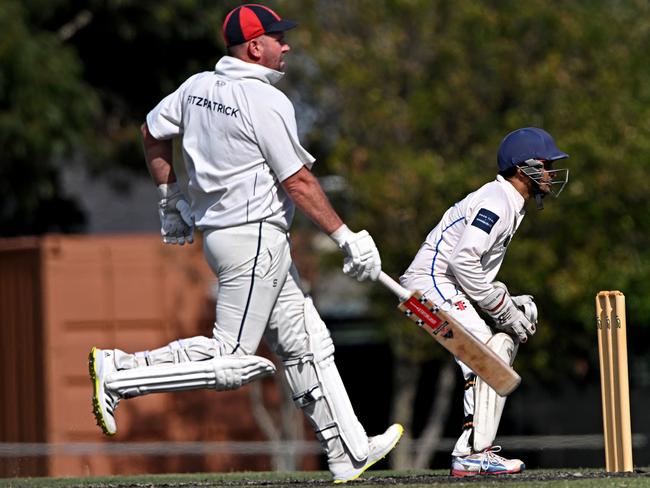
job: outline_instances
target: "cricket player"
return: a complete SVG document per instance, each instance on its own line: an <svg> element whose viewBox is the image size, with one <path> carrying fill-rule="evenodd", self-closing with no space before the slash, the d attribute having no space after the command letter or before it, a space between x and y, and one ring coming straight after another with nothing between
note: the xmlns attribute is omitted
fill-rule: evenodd
<svg viewBox="0 0 650 488"><path fill-rule="evenodd" d="M513 131L502 140L497 156L498 172L496 179L473 192L447 210L438 224L429 234L409 267L399 280L404 287L420 291L431 301L449 313L474 336L485 343L507 363L512 365L519 344L527 341L536 331L537 308L531 295L511 296L503 283L495 281L508 247L525 214L525 203L534 198L539 209L543 208L543 198L550 194L557 197L568 180L568 169L553 169L554 162L569 157L557 147L552 137L543 129L528 127ZM502 448L493 445L506 398L501 397L463 363L457 360L465 379L463 431L453 449L451 472L452 476L493 475L521 472L526 466L520 459L507 459L496 454ZM477 307L494 321L488 325L479 315Z"/></svg>
<svg viewBox="0 0 650 488"><path fill-rule="evenodd" d="M308 417L324 450L334 482L340 483L355 479L394 448L403 433L402 425L393 424L383 434L369 438L356 416L334 361L334 346L328 330L309 297L305 295L291 257L289 231L296 207L313 220L345 252L343 271L359 280L377 280L382 265L372 237L366 231L352 232L333 209L311 170L314 159L299 142L293 104L273 85L282 79L288 47L284 32L297 26L263 5L249 4L236 7L226 16L222 30L229 54L220 59L213 70L192 75L148 114L142 129L146 162L160 195L159 208L162 238L166 244L192 243L194 228L202 232L204 256L219 281L213 336L181 339L155 350L130 354L118 349L91 349L90 358L94 413L101 428L108 435L116 434L115 410L120 400L156 392L169 392L203 388L222 390L233 389L275 371L273 363L255 355L263 335L280 358L295 403ZM189 183L186 197L177 183L172 164L172 141L180 138Z"/></svg>

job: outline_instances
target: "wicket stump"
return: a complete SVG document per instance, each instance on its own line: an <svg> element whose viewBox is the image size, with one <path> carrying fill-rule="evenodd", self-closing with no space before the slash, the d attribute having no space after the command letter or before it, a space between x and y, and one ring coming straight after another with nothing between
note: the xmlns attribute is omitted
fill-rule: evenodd
<svg viewBox="0 0 650 488"><path fill-rule="evenodd" d="M621 291L600 291L596 297L596 317L598 333L599 359L605 450L606 472L633 472L632 447L627 354L625 298Z"/></svg>

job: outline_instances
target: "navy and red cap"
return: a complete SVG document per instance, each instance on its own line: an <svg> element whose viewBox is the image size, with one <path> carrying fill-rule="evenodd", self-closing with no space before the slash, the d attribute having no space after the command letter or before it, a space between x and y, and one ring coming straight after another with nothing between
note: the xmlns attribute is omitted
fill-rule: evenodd
<svg viewBox="0 0 650 488"><path fill-rule="evenodd" d="M264 34L276 32L282 32L296 27L298 23L288 20L282 19L279 15L269 8L265 6L257 4L246 4L233 9L226 17L223 24L223 35L227 47L243 43Z"/></svg>

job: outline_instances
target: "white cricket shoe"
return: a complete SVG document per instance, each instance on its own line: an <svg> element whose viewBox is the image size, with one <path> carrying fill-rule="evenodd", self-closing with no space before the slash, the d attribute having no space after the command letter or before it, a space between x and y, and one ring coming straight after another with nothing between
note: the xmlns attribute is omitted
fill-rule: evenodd
<svg viewBox="0 0 650 488"><path fill-rule="evenodd" d="M114 414L121 397L118 393L108 388L105 383L107 378L115 369L113 351L103 350L93 347L89 354L89 370L91 381L93 385L93 395L92 399L93 411L97 424L105 434L111 436L116 434L116 424Z"/></svg>
<svg viewBox="0 0 650 488"><path fill-rule="evenodd" d="M356 479L366 470L386 456L398 443L404 432L403 426L399 424L392 424L383 434L368 438L369 444L369 456L363 461L355 461L346 453L337 459L330 460L329 467L334 479L334 483L345 483Z"/></svg>
<svg viewBox="0 0 650 488"><path fill-rule="evenodd" d="M519 473L525 469L525 465L520 459L507 459L494 453L501 451L501 446L494 446L478 453L474 453L466 456L454 457L452 459L451 475L455 477L461 477L479 475L494 475Z"/></svg>

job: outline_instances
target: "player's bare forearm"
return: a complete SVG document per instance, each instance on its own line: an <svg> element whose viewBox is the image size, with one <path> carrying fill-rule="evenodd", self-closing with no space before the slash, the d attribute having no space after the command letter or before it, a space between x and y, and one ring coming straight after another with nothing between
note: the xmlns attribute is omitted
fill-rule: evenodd
<svg viewBox="0 0 650 488"><path fill-rule="evenodd" d="M141 126L141 131L143 142L146 163L150 174L156 185L167 184L175 182L176 178L173 168L173 144L172 140L159 140L153 137L149 131L146 123Z"/></svg>
<svg viewBox="0 0 650 488"><path fill-rule="evenodd" d="M283 187L298 209L306 215L326 233L330 234L339 228L343 223L340 217L333 208L318 181L314 176L304 165L299 171L282 182Z"/></svg>

